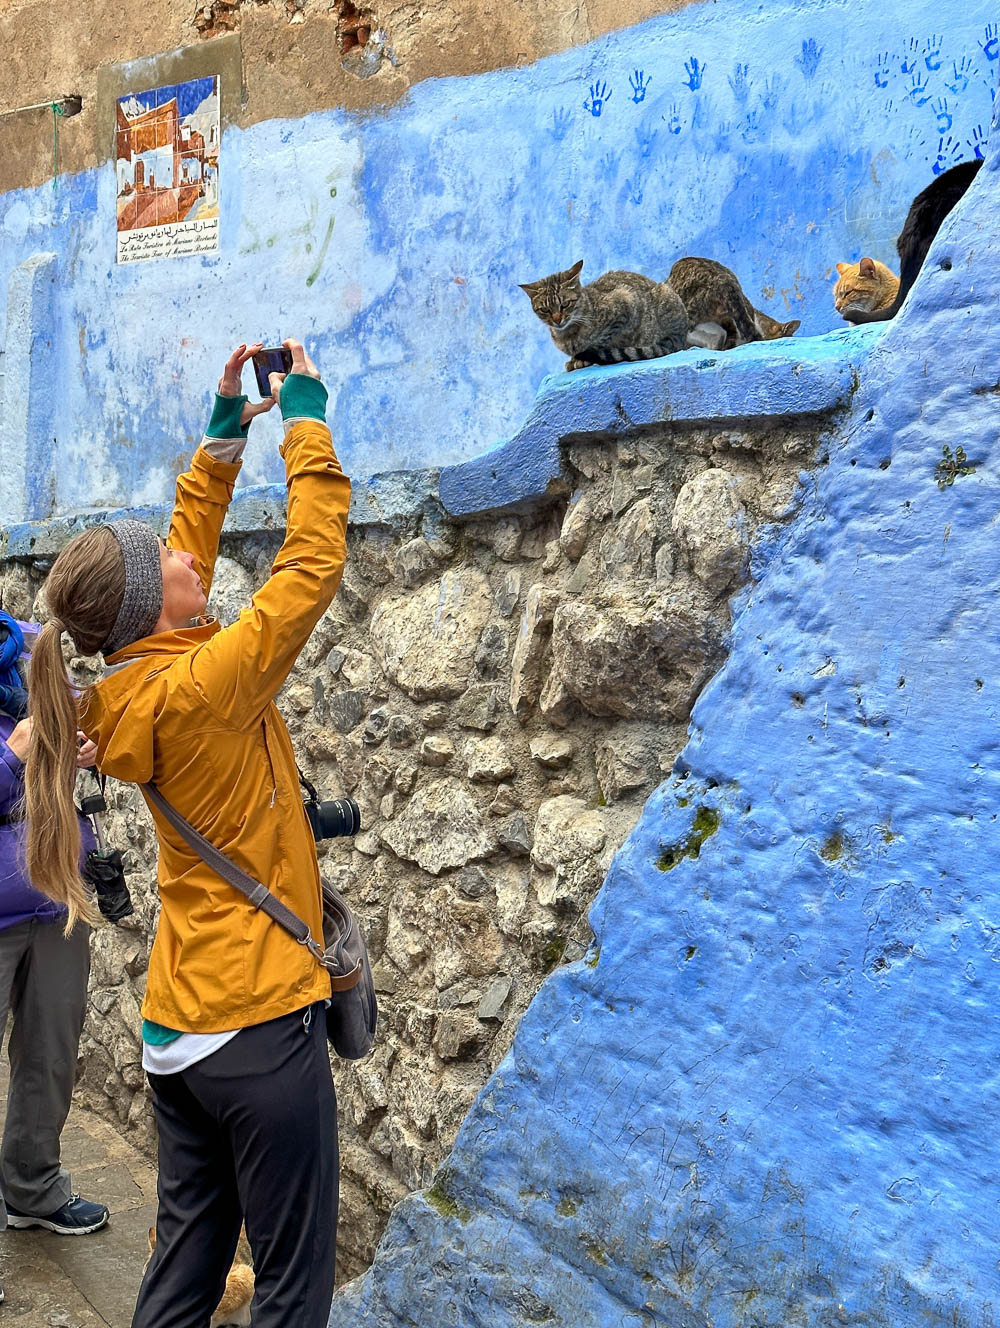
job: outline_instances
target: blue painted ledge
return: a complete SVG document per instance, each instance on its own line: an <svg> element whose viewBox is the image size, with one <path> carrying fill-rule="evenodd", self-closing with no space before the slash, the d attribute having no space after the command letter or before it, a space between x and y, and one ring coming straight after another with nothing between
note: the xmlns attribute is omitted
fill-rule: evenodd
<svg viewBox="0 0 1000 1328"><path fill-rule="evenodd" d="M847 404L858 381L858 369L888 324L875 324L860 328L847 328L817 337L750 344L728 352L685 351L655 360L555 374L543 379L533 409L518 434L477 458L441 470L439 496L446 511L455 517L512 507L547 495L563 476L560 443L568 437L591 434L618 435L662 422L751 422L784 417L824 414Z"/></svg>
<svg viewBox="0 0 1000 1328"><path fill-rule="evenodd" d="M349 520L354 527L388 526L439 510L438 501L454 517L470 516L517 506L546 496L563 478L561 444L566 438L593 435L615 436L662 422L759 422L787 417L823 415L847 404L858 382L859 368L887 325L875 325L792 341L754 343L722 354L691 350L657 360L557 374L543 380L532 411L515 437L470 461L443 469L388 472L354 482ZM0 534L0 558L54 557L72 536L107 519L135 516L165 534L171 508L165 503L126 509L94 509L15 525ZM226 526L227 536L285 530L286 492L284 484L237 488Z"/></svg>

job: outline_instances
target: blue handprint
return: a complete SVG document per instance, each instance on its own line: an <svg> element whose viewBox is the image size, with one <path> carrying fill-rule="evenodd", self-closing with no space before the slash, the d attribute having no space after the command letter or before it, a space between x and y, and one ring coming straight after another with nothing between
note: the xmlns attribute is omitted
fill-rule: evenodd
<svg viewBox="0 0 1000 1328"><path fill-rule="evenodd" d="M961 144L949 136L946 138L942 137L939 141L938 153L935 161L932 166L933 174L938 175L949 169L952 165L956 164L961 157Z"/></svg>
<svg viewBox="0 0 1000 1328"><path fill-rule="evenodd" d="M986 41L980 44L980 46L989 61L996 61L1000 56L1000 41L998 41L998 27L996 23L986 25L985 32Z"/></svg>
<svg viewBox="0 0 1000 1328"><path fill-rule="evenodd" d="M909 124L903 133L902 142L904 159L909 160L917 148L922 148L926 145L926 141L920 129L915 124Z"/></svg>
<svg viewBox="0 0 1000 1328"><path fill-rule="evenodd" d="M961 63L953 61L953 75L954 81L945 85L953 94L959 95L967 89L970 75L973 71L973 63L970 57L963 55Z"/></svg>
<svg viewBox="0 0 1000 1328"><path fill-rule="evenodd" d="M600 160L598 164L598 169L600 174L606 183L610 184L616 179L618 171L618 153L607 152Z"/></svg>
<svg viewBox="0 0 1000 1328"><path fill-rule="evenodd" d="M676 103L672 103L669 108L669 114L662 117L667 123L668 131L672 134L677 135L681 133L682 129L682 124L679 113L679 109Z"/></svg>
<svg viewBox="0 0 1000 1328"><path fill-rule="evenodd" d="M697 58L692 56L689 60L686 61L684 67L688 77L681 81L692 91L696 91L701 87L703 80L706 66L701 64Z"/></svg>
<svg viewBox="0 0 1000 1328"><path fill-rule="evenodd" d="M780 75L775 74L765 81L765 91L761 98L761 103L764 109L772 110L777 104L784 86L784 81Z"/></svg>
<svg viewBox="0 0 1000 1328"><path fill-rule="evenodd" d="M782 118L782 125L790 135L797 136L803 129L805 122L804 113L800 105L793 102L785 111Z"/></svg>
<svg viewBox="0 0 1000 1328"><path fill-rule="evenodd" d="M813 78L817 70L824 48L818 46L814 38L802 41L801 54L795 58L795 62L800 68L805 78L809 79Z"/></svg>
<svg viewBox="0 0 1000 1328"><path fill-rule="evenodd" d="M643 123L634 130L638 151L642 157L649 157L655 144L657 136L657 130Z"/></svg>
<svg viewBox="0 0 1000 1328"><path fill-rule="evenodd" d="M636 104L641 103L645 98L646 92L651 82L652 75L645 79L643 71L636 69L630 77L629 80L633 93L631 100Z"/></svg>
<svg viewBox="0 0 1000 1328"><path fill-rule="evenodd" d="M741 137L748 143L759 142L762 136L762 132L759 122L759 111L755 109L747 114L741 131Z"/></svg>
<svg viewBox="0 0 1000 1328"><path fill-rule="evenodd" d="M568 132L571 120L571 113L566 107L553 110L553 122L549 131L555 141L560 142L565 138Z"/></svg>
<svg viewBox="0 0 1000 1328"><path fill-rule="evenodd" d="M594 84L590 85L588 98L583 103L584 109L590 112L593 117L600 117L606 103L612 95L612 91L606 82L598 81Z"/></svg>
<svg viewBox="0 0 1000 1328"><path fill-rule="evenodd" d="M716 151L720 152L728 146L730 135L732 131L732 125L730 121L721 121L717 125L713 134L713 142Z"/></svg>
<svg viewBox="0 0 1000 1328"><path fill-rule="evenodd" d="M881 53L878 59L874 75L875 84L878 88L883 89L888 86L889 78L891 70L891 61L890 56L886 53Z"/></svg>
<svg viewBox="0 0 1000 1328"><path fill-rule="evenodd" d="M748 99L751 85L748 76L748 65L737 63L734 67L733 75L727 79L737 101L744 105Z"/></svg>
<svg viewBox="0 0 1000 1328"><path fill-rule="evenodd" d="M910 38L907 49L903 54L901 58L901 72L904 76L913 72L916 67L916 59L919 46L916 38Z"/></svg>
<svg viewBox="0 0 1000 1328"><path fill-rule="evenodd" d="M641 205L643 198L643 190L640 182L629 179L625 183L625 195L629 202L636 206Z"/></svg>
<svg viewBox="0 0 1000 1328"><path fill-rule="evenodd" d="M943 40L942 36L931 36L925 44L924 53L925 67L929 72L933 72L941 68L942 62L940 56L940 52Z"/></svg>
<svg viewBox="0 0 1000 1328"><path fill-rule="evenodd" d="M926 78L922 78L919 74L915 74L912 79L909 91L909 96L912 103L919 107L925 105L931 98L931 93L927 91L927 82Z"/></svg>
<svg viewBox="0 0 1000 1328"><path fill-rule="evenodd" d="M977 125L973 130L971 137L967 140L968 144L974 151L975 157L979 160L984 160L984 152L983 150L987 137L986 133L981 125Z"/></svg>
<svg viewBox="0 0 1000 1328"><path fill-rule="evenodd" d="M946 98L940 98L932 107L937 119L937 130L940 135L944 135L952 128L953 118L948 108L948 104Z"/></svg>

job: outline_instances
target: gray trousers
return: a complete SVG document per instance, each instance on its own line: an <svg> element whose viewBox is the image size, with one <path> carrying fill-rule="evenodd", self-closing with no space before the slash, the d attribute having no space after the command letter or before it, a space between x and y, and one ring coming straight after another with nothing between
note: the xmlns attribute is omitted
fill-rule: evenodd
<svg viewBox="0 0 1000 1328"><path fill-rule="evenodd" d="M71 1198L70 1175L60 1166L60 1136L69 1111L85 1010L90 963L89 928L78 923L70 937L64 937L61 923L31 921L0 931L0 1033L6 1028L8 1013L13 1017L9 1046L10 1080L0 1160L0 1219L7 1225L5 1198L16 1210L34 1216L48 1216Z"/></svg>

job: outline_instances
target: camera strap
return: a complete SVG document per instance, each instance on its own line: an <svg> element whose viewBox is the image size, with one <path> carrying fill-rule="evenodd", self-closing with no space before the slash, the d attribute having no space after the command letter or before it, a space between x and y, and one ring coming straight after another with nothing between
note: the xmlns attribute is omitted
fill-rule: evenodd
<svg viewBox="0 0 1000 1328"><path fill-rule="evenodd" d="M254 907L261 910L291 935L300 944L306 946L324 969L324 949L313 937L306 922L279 900L267 887L244 871L196 829L178 812L153 783L140 784L152 803L202 860L221 877L245 896Z"/></svg>

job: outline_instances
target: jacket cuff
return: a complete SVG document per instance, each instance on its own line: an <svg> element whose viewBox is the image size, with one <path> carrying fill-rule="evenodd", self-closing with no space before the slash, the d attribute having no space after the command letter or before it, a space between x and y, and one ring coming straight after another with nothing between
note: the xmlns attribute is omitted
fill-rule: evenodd
<svg viewBox="0 0 1000 1328"><path fill-rule="evenodd" d="M243 395L232 397L216 393L212 415L201 446L212 455L223 462L234 463L241 460L249 432L249 421L245 426L240 424L240 416L247 397Z"/></svg>
<svg viewBox="0 0 1000 1328"><path fill-rule="evenodd" d="M240 458L230 462L218 456L203 443L196 451L192 459L191 466L191 471L200 470L205 472L211 477L218 478L229 484L233 484L240 473L242 462Z"/></svg>
<svg viewBox="0 0 1000 1328"><path fill-rule="evenodd" d="M24 763L21 759L17 757L5 742L0 743L0 760L11 772L18 780L23 780Z"/></svg>
<svg viewBox="0 0 1000 1328"><path fill-rule="evenodd" d="M304 374L288 374L281 387L279 401L286 432L293 423L303 419L311 419L325 424L328 394L327 390L320 380Z"/></svg>

